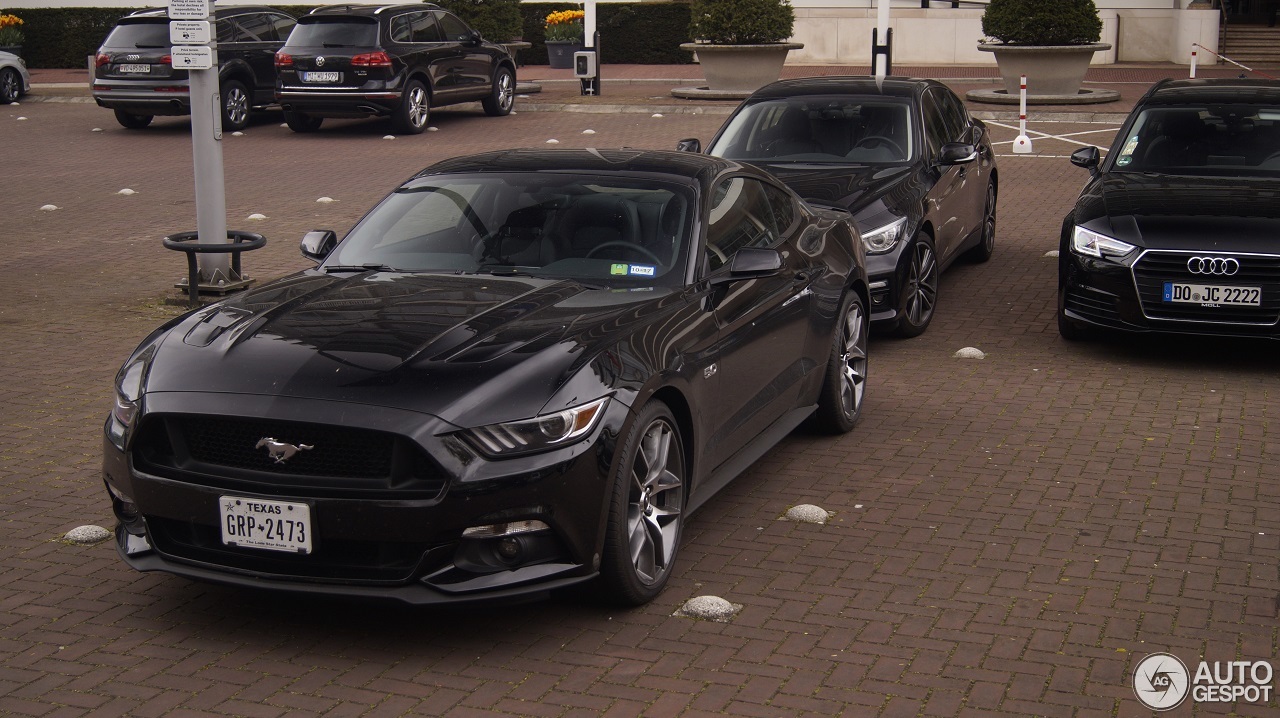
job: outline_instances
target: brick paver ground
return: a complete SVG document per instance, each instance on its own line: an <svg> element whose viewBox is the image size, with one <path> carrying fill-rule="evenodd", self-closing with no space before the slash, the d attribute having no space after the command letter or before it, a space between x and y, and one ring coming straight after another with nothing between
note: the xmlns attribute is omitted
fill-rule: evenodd
<svg viewBox="0 0 1280 718"><path fill-rule="evenodd" d="M1170 651L1185 660L1275 660L1280 550L1280 414L1274 344L1152 338L1068 345L1053 327L1056 234L1085 174L1061 158L1074 144L1036 139L1039 157L1003 157L998 249L989 264L956 266L944 275L935 324L917 340L874 339L866 413L854 433L836 439L797 433L777 447L689 521L674 580L656 602L633 611L601 607L587 591L525 606L440 611L250 592L129 571L108 544L72 546L58 540L71 527L112 523L100 476L101 432L117 364L148 331L178 311L164 303L184 266L159 237L194 226L189 128L183 119L161 119L147 132L124 131L106 111L82 102L28 102L0 108L0 337L0 714L47 716L126 715L773 716L1146 715L1129 688L1132 666L1147 652ZM244 258L250 274L267 279L305 266L295 245L306 229L346 227L410 172L446 156L504 146L670 146L681 136L711 137L722 115L525 112L501 120L464 108L434 113L435 132L387 141L384 122L338 121L316 135L295 135L270 118L225 141L229 226L266 233L270 245ZM716 594L744 607L726 624L672 616L685 599ZM825 527L778 521L788 506L812 502L836 514ZM1182 706L1174 714L1276 715L1275 705ZM1098 129L1097 125L1045 124L1055 135ZM966 345L988 352L982 361L953 358Z"/></svg>

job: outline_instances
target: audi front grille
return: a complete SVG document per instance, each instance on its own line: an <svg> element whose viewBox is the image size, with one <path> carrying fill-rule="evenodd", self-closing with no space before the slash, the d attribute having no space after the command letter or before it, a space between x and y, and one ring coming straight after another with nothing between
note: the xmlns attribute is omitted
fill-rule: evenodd
<svg viewBox="0 0 1280 718"><path fill-rule="evenodd" d="M1272 326L1280 319L1280 255L1191 251L1148 250L1141 255L1132 268L1135 285L1144 315L1149 319L1224 324ZM1163 301L1165 282L1241 287L1260 287L1262 303L1258 306L1207 306L1191 303L1172 303Z"/></svg>

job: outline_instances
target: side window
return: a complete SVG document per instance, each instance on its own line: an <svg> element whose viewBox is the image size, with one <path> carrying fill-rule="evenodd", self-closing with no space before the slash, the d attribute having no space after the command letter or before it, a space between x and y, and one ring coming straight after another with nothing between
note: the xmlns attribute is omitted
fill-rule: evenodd
<svg viewBox="0 0 1280 718"><path fill-rule="evenodd" d="M441 41L440 31L437 25L435 16L431 13L423 13L415 14L411 23L412 29L412 42L419 43L433 43Z"/></svg>
<svg viewBox="0 0 1280 718"><path fill-rule="evenodd" d="M743 177L731 177L722 181L715 189L707 230L707 257L709 269L713 271L730 262L734 254L743 247L767 247L777 243L779 235L772 208L764 186L759 180Z"/></svg>
<svg viewBox="0 0 1280 718"><path fill-rule="evenodd" d="M296 21L292 18L284 15L270 15L270 19L275 28L276 38L279 41L286 41L296 25Z"/></svg>
<svg viewBox="0 0 1280 718"><path fill-rule="evenodd" d="M215 20L215 26L216 40L219 44L245 41L243 36L242 36L238 27L233 20L227 19Z"/></svg>
<svg viewBox="0 0 1280 718"><path fill-rule="evenodd" d="M389 36L392 42L401 43L406 43L411 42L412 35L411 22L415 15L404 14L392 18L389 25Z"/></svg>
<svg viewBox="0 0 1280 718"><path fill-rule="evenodd" d="M458 18L449 13L443 12L437 13L441 29L446 42L466 42L470 40L471 32L470 28Z"/></svg>
<svg viewBox="0 0 1280 718"><path fill-rule="evenodd" d="M939 97L945 125L948 131L948 141L957 142L972 142L971 138L964 136L969 124L968 115L962 104L954 94L945 91L935 90L935 94Z"/></svg>
<svg viewBox="0 0 1280 718"><path fill-rule="evenodd" d="M943 144L948 142L947 136L948 130L941 111L932 92L925 92L922 97L923 118L927 153L930 160L936 158Z"/></svg>
<svg viewBox="0 0 1280 718"><path fill-rule="evenodd" d="M262 14L255 13L238 16L235 21L242 36L241 42L257 42L272 41L276 40L275 28L269 16Z"/></svg>
<svg viewBox="0 0 1280 718"><path fill-rule="evenodd" d="M796 218L797 213L795 205L791 195L776 186L764 184L764 190L773 213L774 218L779 233L784 234L790 229Z"/></svg>

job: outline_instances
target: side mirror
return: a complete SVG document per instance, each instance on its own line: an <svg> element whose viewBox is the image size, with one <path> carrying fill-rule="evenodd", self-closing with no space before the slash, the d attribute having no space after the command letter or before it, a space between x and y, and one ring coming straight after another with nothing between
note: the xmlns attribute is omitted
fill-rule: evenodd
<svg viewBox="0 0 1280 718"><path fill-rule="evenodd" d="M468 37L467 42L470 45L477 46L483 43L483 38L480 32L477 30L472 29Z"/></svg>
<svg viewBox="0 0 1280 718"><path fill-rule="evenodd" d="M1088 169L1092 174L1096 174L1100 163L1100 153L1097 147L1089 146L1077 150L1072 153L1070 157L1071 164Z"/></svg>
<svg viewBox="0 0 1280 718"><path fill-rule="evenodd" d="M949 143L942 146L938 156L938 164L943 165L953 165L969 163L977 159L978 155L975 145L964 143Z"/></svg>
<svg viewBox="0 0 1280 718"><path fill-rule="evenodd" d="M684 152L701 153L701 146L700 141L696 138L688 138L679 140L676 144L676 150L679 151Z"/></svg>
<svg viewBox="0 0 1280 718"><path fill-rule="evenodd" d="M303 256L317 263L323 262L336 246L337 242L336 233L332 230L312 230L303 235L300 245L300 251Z"/></svg>
<svg viewBox="0 0 1280 718"><path fill-rule="evenodd" d="M712 284L719 284L756 277L768 276L778 272L782 267L782 258L780 253L774 249L751 247L744 247L735 253L730 263L728 272L718 275L712 279Z"/></svg>

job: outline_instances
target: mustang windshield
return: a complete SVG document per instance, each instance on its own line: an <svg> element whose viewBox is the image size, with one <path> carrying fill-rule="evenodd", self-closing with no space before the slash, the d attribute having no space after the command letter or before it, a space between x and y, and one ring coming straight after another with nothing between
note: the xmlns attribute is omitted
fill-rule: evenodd
<svg viewBox="0 0 1280 718"><path fill-rule="evenodd" d="M1280 177L1280 107L1238 104L1201 106L1151 107L1141 112L1127 135L1117 139L1118 150L1114 160L1114 169L1123 172L1147 172L1199 176L1263 176Z"/></svg>
<svg viewBox="0 0 1280 718"><path fill-rule="evenodd" d="M552 172L431 176L411 181L387 197L356 226L325 263L326 267L385 267L399 271L433 271L466 273L523 274L551 278L565 278L613 286L678 286L684 282L694 211L693 193L687 187L653 180L611 176L572 175Z"/></svg>
<svg viewBox="0 0 1280 718"><path fill-rule="evenodd" d="M898 164L907 162L914 154L910 107L907 100L885 97L835 96L813 96L762 101L750 105L737 114L708 152L715 156L745 161L788 162L838 164Z"/></svg>

